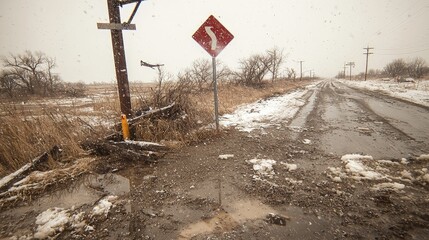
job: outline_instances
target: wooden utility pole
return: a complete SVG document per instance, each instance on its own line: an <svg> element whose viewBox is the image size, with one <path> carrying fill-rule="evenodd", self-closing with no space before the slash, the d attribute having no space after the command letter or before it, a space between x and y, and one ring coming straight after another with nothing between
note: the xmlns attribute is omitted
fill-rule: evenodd
<svg viewBox="0 0 429 240"><path fill-rule="evenodd" d="M343 66L344 70L344 79L346 79L346 71L347 65L348 64L344 63L344 68Z"/></svg>
<svg viewBox="0 0 429 240"><path fill-rule="evenodd" d="M353 62L348 62L346 65L350 67L350 81L352 78L352 67L356 66L355 65L355 63Z"/></svg>
<svg viewBox="0 0 429 240"><path fill-rule="evenodd" d="M98 29L107 29L111 31L111 35L116 74L120 104L121 112L129 117L132 115L131 108L131 104L130 95L126 62L124 46L123 39L122 30L136 30L135 24L130 24L142 0L107 0L108 9L109 17L109 23L97 23ZM130 3L137 3L133 12L129 19L126 23L121 23L120 11L119 7Z"/></svg>
<svg viewBox="0 0 429 240"><path fill-rule="evenodd" d="M365 81L367 80L367 76L368 64L368 58L370 54L374 54L369 52L370 49L374 49L375 48L370 48L368 45L367 48L362 48L365 49L366 49L366 53L363 54L366 54L366 61L365 76Z"/></svg>
<svg viewBox="0 0 429 240"><path fill-rule="evenodd" d="M305 61L299 61L300 63L300 81L302 81L302 63Z"/></svg>
<svg viewBox="0 0 429 240"><path fill-rule="evenodd" d="M117 80L119 97L120 101L121 112L129 117L132 115L131 110L130 90L129 89L128 77L126 63L123 39L122 30L111 29L111 35L115 67L116 76ZM110 23L121 24L119 4L118 1L114 0L107 0L109 15Z"/></svg>

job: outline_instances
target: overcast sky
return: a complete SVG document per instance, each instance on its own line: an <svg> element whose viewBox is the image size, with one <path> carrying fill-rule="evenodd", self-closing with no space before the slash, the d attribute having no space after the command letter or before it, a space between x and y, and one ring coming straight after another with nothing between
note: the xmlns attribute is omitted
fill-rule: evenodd
<svg viewBox="0 0 429 240"><path fill-rule="evenodd" d="M194 60L201 58L212 59L192 38L193 34L209 15L214 15L235 37L229 45L218 55L218 59L233 69L237 68L239 60L276 46L282 49L287 56L284 67L299 69L299 60L303 60L303 71L314 70L318 76L331 77L337 74L342 68L344 62L353 61L357 64L352 72L364 72L365 57L363 48L368 45L375 48L369 62L370 68L381 68L390 61L396 58L411 59L419 55L429 62L429 0L294 0L148 0L142 3L133 21L137 26L137 31L124 31L125 50L130 81L153 82L157 71L139 66L141 60L151 63L163 63L168 71L174 75L191 65ZM26 50L41 51L57 59L57 71L65 81L102 82L116 82L110 33L106 30L97 30L96 22L108 22L107 2L103 0L39 0L35 1L21 0L8 1L0 0L0 55L19 54ZM122 21L127 21L135 4L129 4L121 10Z"/></svg>

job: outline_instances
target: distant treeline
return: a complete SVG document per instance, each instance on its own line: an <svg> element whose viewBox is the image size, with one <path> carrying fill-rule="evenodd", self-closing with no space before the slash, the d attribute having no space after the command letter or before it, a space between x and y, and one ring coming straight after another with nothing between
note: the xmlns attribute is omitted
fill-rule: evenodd
<svg viewBox="0 0 429 240"><path fill-rule="evenodd" d="M3 67L0 71L0 97L19 98L33 96L56 96L60 95L75 96L79 96L84 95L85 89L85 85L82 83L65 83L58 74L54 73L53 70L56 66L56 62L54 58L52 58L41 52L36 52L26 51L22 54L15 55L11 54L10 56L2 58Z"/></svg>
<svg viewBox="0 0 429 240"><path fill-rule="evenodd" d="M429 74L429 68L426 62L423 58L418 57L406 62L404 59L396 59L386 65L382 70L376 69L370 69L367 74L368 78L393 78L397 79L405 77L410 77L415 79L419 79L424 77ZM345 73L342 71L337 74L336 78L345 78L349 76L347 72ZM362 72L354 76L354 78L363 79L365 74L366 73Z"/></svg>
<svg viewBox="0 0 429 240"><path fill-rule="evenodd" d="M58 74L52 71L56 66L56 60L41 52L36 52L26 51L22 54L12 55L2 58L3 67L0 71L0 97L19 98L23 98L31 96L39 96L43 97L64 95L71 96L83 96L87 86L83 83L65 83ZM264 52L252 55L239 61L237 70L232 70L227 66L219 61L216 61L216 73L217 79L220 84L225 83L243 85L253 87L261 87L265 80L275 81L281 79L295 80L301 78L301 73L292 68L283 67L286 56L281 48L274 47ZM212 63L206 59L197 59L187 68L176 76L169 74L164 67L157 68L158 72L158 76L155 80L158 86L170 81L177 82L189 89L196 91L200 90L209 89L213 86L212 69ZM313 70L302 73L302 79L316 78Z"/></svg>

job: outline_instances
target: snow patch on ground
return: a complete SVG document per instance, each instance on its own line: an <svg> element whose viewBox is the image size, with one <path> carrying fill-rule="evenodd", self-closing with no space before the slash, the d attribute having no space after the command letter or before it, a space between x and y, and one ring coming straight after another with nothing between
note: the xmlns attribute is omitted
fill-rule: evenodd
<svg viewBox="0 0 429 240"><path fill-rule="evenodd" d="M265 177L272 178L275 174L273 167L276 163L276 161L275 160L267 159L255 159L257 158L246 161L249 162L247 163L253 164L253 169L259 176L260 177Z"/></svg>
<svg viewBox="0 0 429 240"><path fill-rule="evenodd" d="M102 215L106 216L113 205L113 203L117 198L117 196L114 196L110 195L100 200L96 206L93 209L91 214L94 216Z"/></svg>
<svg viewBox="0 0 429 240"><path fill-rule="evenodd" d="M62 232L66 229L78 231L92 231L95 229L86 223L85 218L85 212L80 212L73 215L74 208L70 209L59 208L55 207L56 208L51 208L39 214L36 218L36 223L37 227L33 237L37 239L56 238L56 236ZM96 204L88 216L91 217L98 216L102 216L106 217L111 208L114 206L113 203L118 197L110 195L103 198Z"/></svg>
<svg viewBox="0 0 429 240"><path fill-rule="evenodd" d="M62 208L50 208L40 214L36 217L36 223L37 227L35 235L34 233L34 238L39 239L45 239L58 233L62 232L65 228L66 224L70 222L70 215L68 211Z"/></svg>
<svg viewBox="0 0 429 240"><path fill-rule="evenodd" d="M383 179L384 177L383 175L373 170L371 167L364 165L362 161L369 161L373 160L372 156L363 155L357 154L348 154L343 156L342 156L341 160L345 163L345 167L346 171L347 172L351 174L351 178L358 180L365 179L377 180L378 179Z"/></svg>
<svg viewBox="0 0 429 240"><path fill-rule="evenodd" d="M373 160L373 157L372 156L357 154L346 154L341 157L341 160L345 161L348 160Z"/></svg>
<svg viewBox="0 0 429 240"><path fill-rule="evenodd" d="M226 160L230 158L233 158L235 156L232 154L222 154L224 155L220 155L219 154L218 159L222 160Z"/></svg>
<svg viewBox="0 0 429 240"><path fill-rule="evenodd" d="M429 161L429 154L423 154L418 157L416 159L420 161Z"/></svg>
<svg viewBox="0 0 429 240"><path fill-rule="evenodd" d="M143 147L158 146L164 147L163 146L163 145L156 143L152 142L140 141L128 140L123 141L128 144L135 145Z"/></svg>
<svg viewBox="0 0 429 240"><path fill-rule="evenodd" d="M227 114L220 117L220 124L223 126L228 127L232 126L238 129L239 131L250 132L256 129L261 129L280 124L286 120L291 119L305 102L301 98L308 92L308 88L303 90L299 90L280 96L258 101L247 105L244 105L235 110L232 114Z"/></svg>
<svg viewBox="0 0 429 240"><path fill-rule="evenodd" d="M283 162L280 162L280 164L286 167L287 171L293 171L297 169L297 164L291 164Z"/></svg>
<svg viewBox="0 0 429 240"><path fill-rule="evenodd" d="M393 183L389 182L387 183L383 183L377 184L372 187L372 190L377 191L389 190L398 192L400 190L404 189L406 185L394 182Z"/></svg>
<svg viewBox="0 0 429 240"><path fill-rule="evenodd" d="M429 183L429 174L426 174L422 176L421 179L427 183Z"/></svg>
<svg viewBox="0 0 429 240"><path fill-rule="evenodd" d="M413 83L400 83L392 81L387 82L378 80L358 81L347 81L341 80L340 82L354 87L361 88L373 91L380 91L394 97L421 104L429 107L429 80L423 80Z"/></svg>
<svg viewBox="0 0 429 240"><path fill-rule="evenodd" d="M347 154L341 157L342 163L340 167L328 167L326 174L333 182L343 182L344 179L350 179L358 181L377 181L378 183L373 185L372 190L377 191L382 191L389 190L398 192L407 186L404 184L412 184L425 185L429 183L429 178L428 169L419 167L422 162L416 158L414 162L416 164L406 164L409 162L402 159L400 162L388 160L374 160L372 156L357 154ZM425 154L420 156L424 161L427 155ZM383 183L380 183L381 180L387 181Z"/></svg>
<svg viewBox="0 0 429 240"><path fill-rule="evenodd" d="M303 181L301 180L297 180L290 178L285 178L285 180L291 184L296 185L302 184Z"/></svg>

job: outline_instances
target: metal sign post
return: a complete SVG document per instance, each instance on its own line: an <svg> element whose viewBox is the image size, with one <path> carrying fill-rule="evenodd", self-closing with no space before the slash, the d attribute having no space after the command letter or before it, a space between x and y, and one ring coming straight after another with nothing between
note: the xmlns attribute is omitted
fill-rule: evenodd
<svg viewBox="0 0 429 240"><path fill-rule="evenodd" d="M218 93L217 86L216 69L216 58L214 57L212 57L213 76L214 92L214 100L215 116L216 130L219 130L219 122L218 105Z"/></svg>
<svg viewBox="0 0 429 240"><path fill-rule="evenodd" d="M193 35L192 38L198 43L212 56L213 74L214 96L215 119L216 125L216 130L219 131L218 102L217 84L216 73L216 57L228 44L234 37L212 14L200 27Z"/></svg>

